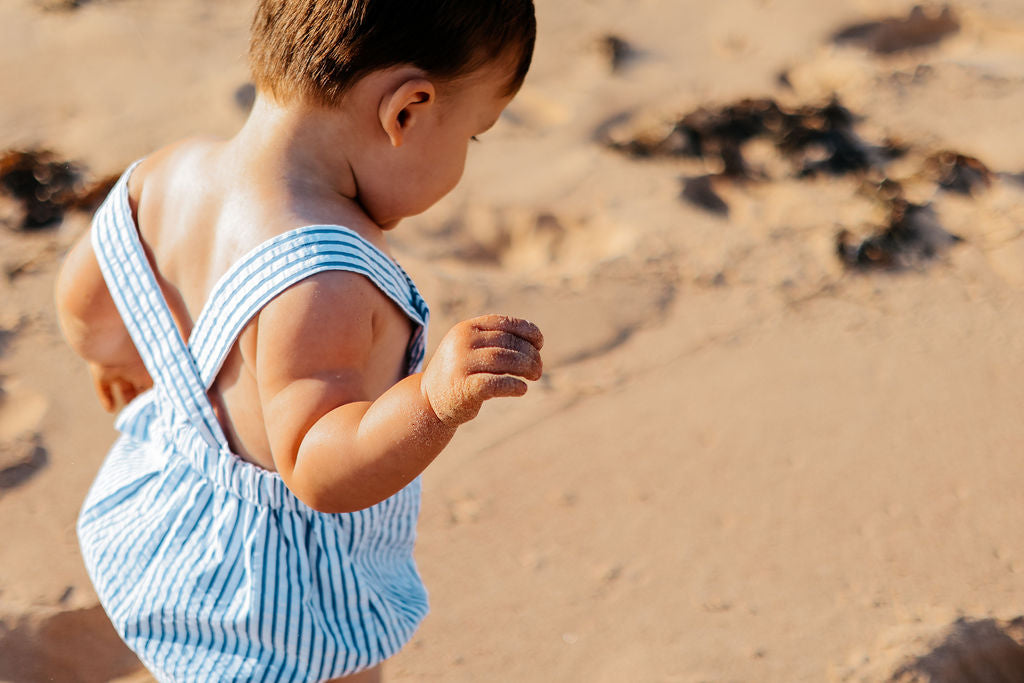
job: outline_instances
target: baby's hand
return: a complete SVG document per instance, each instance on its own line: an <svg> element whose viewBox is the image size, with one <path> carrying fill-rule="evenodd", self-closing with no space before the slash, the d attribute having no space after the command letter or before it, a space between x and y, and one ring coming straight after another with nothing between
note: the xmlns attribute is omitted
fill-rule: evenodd
<svg viewBox="0 0 1024 683"><path fill-rule="evenodd" d="M528 386L519 377L530 380L540 379L542 372L540 350L543 345L543 336L537 326L524 320L497 315L485 315L456 324L443 339L423 374L421 385L424 396L439 419L447 425L456 426L475 418L485 400L497 397L523 396Z"/></svg>
<svg viewBox="0 0 1024 683"><path fill-rule="evenodd" d="M89 361L89 368L93 378L94 386L96 392L104 409L109 412L116 412L132 401L139 394L153 386L152 380L142 363L119 366L103 365Z"/></svg>

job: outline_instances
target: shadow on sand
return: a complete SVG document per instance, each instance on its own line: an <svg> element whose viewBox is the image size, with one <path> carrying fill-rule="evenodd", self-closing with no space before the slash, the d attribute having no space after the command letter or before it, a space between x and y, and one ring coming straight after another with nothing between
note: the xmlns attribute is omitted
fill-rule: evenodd
<svg viewBox="0 0 1024 683"><path fill-rule="evenodd" d="M108 620L101 607L97 605L91 608L59 612L47 617L20 617L13 625L0 621L0 680L16 683L32 683L40 681L60 681L64 683L102 683L137 672L141 667L136 657L123 643Z"/></svg>

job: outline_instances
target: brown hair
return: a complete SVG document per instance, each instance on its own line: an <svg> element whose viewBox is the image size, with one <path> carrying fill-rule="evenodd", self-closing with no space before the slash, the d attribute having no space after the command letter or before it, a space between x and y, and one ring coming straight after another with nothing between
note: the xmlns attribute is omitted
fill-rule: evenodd
<svg viewBox="0 0 1024 683"><path fill-rule="evenodd" d="M509 85L509 95L518 90L526 76L532 57L536 32L533 0L259 0L252 26L249 60L256 86L283 102L306 99L327 106L336 105L349 87L369 72L404 64L413 65L440 79L454 79L505 55L516 55L515 70Z"/></svg>

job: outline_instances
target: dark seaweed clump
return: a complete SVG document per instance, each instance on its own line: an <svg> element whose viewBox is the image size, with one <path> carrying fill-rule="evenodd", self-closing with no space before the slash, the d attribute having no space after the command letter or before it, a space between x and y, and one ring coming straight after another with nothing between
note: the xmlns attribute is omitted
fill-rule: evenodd
<svg viewBox="0 0 1024 683"><path fill-rule="evenodd" d="M610 69L613 73L618 72L633 58L636 56L636 52L630 43L618 35L609 34L600 38L598 45L601 52L605 57Z"/></svg>
<svg viewBox="0 0 1024 683"><path fill-rule="evenodd" d="M693 204L710 212L725 216L729 214L729 206L715 190L713 174L683 179L682 198Z"/></svg>
<svg viewBox="0 0 1024 683"><path fill-rule="evenodd" d="M747 99L715 109L701 108L682 117L663 138L657 139L638 138L624 142L605 140L608 146L638 158L671 157L711 158L721 160L722 175L735 179L758 179L744 157L743 146L757 138L769 138L778 150L794 162L799 176L807 177L822 173L837 175L879 168L892 159L904 154L906 150L897 144L888 142L878 148L867 144L854 132L856 117L836 97L823 106L803 106L788 110L771 99Z"/></svg>
<svg viewBox="0 0 1024 683"><path fill-rule="evenodd" d="M36 0L36 4L42 9L50 11L72 11L80 8L90 0Z"/></svg>
<svg viewBox="0 0 1024 683"><path fill-rule="evenodd" d="M993 179L993 174L984 163L976 158L968 156L952 151L943 151L931 155L925 161L926 171L943 190L971 196L991 186Z"/></svg>
<svg viewBox="0 0 1024 683"><path fill-rule="evenodd" d="M257 94L256 86L252 83L245 83L237 88L234 93L234 100L237 107L243 112L247 114L253 109Z"/></svg>
<svg viewBox="0 0 1024 683"><path fill-rule="evenodd" d="M753 182L771 180L763 170L752 166L744 155L745 146L754 139L769 139L779 154L790 161L794 177L806 179L821 175L858 177L878 187L877 197L888 208L889 220L874 233L858 244L847 229L837 235L837 254L847 266L858 269L875 268L897 269L907 267L935 257L963 239L944 231L933 207L906 201L900 184L887 176L889 163L910 153L910 147L888 138L877 145L866 142L854 131L859 118L836 97L822 106L806 105L787 109L771 99L747 99L717 108L702 107L680 118L664 135L640 136L623 141L614 140L603 130L597 136L606 146L635 158L689 158L709 160L721 170L717 173L683 178L682 199L720 217L729 215L729 205L715 189L724 182ZM990 186L995 175L977 158L946 150L926 156L919 175L933 181L938 189L971 196Z"/></svg>
<svg viewBox="0 0 1024 683"><path fill-rule="evenodd" d="M907 17L894 17L873 21L848 25L835 33L831 39L837 44L855 44L879 54L891 54L935 44L960 30L960 23L951 8L945 5L937 15L930 15L922 6L914 6Z"/></svg>
<svg viewBox="0 0 1024 683"><path fill-rule="evenodd" d="M929 204L916 204L904 199L902 185L886 177L879 185L878 197L888 206L889 219L875 233L856 244L849 230L842 230L836 237L837 254L848 267L859 269L898 269L911 267L939 256L951 246L964 241L962 237L945 231L933 207ZM942 190L972 196L992 185L994 174L978 159L950 151L941 151L925 158L923 174L934 182Z"/></svg>
<svg viewBox="0 0 1024 683"><path fill-rule="evenodd" d="M68 210L92 210L99 204L116 181L116 177L109 177L97 183L87 185L83 182L84 172L79 165L59 158L51 152L42 150L0 152L0 194L10 198L15 204L14 216L8 220L16 229L31 230L51 226L60 222Z"/></svg>
<svg viewBox="0 0 1024 683"><path fill-rule="evenodd" d="M947 232L942 226L933 208L929 205L913 204L900 196L889 200L889 218L886 224L874 234L858 242L848 230L842 230L837 236L836 244L838 257L849 267L857 269L884 269L895 270L911 267L936 257L953 245L964 240L960 237Z"/></svg>

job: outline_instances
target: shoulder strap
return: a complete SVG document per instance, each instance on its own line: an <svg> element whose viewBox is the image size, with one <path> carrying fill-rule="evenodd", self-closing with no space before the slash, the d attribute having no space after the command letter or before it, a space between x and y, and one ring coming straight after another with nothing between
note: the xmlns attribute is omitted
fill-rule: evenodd
<svg viewBox="0 0 1024 683"><path fill-rule="evenodd" d="M197 362L202 383L207 388L211 386L238 336L251 319L269 302L287 288L314 274L330 270L344 270L358 273L368 278L387 296L398 305L417 326L408 351L408 372L416 372L422 364L429 313L427 306L407 274L390 258L352 230L338 226L306 226L284 233L260 245L240 260L218 281L197 321L190 339L190 346Z"/></svg>
<svg viewBox="0 0 1024 683"><path fill-rule="evenodd" d="M194 360L178 329L151 267L133 219L129 203L127 182L138 161L124 173L94 217L91 235L91 242L108 288L129 333L153 380L161 402L188 419L213 447L227 446L227 442L210 404Z"/></svg>

